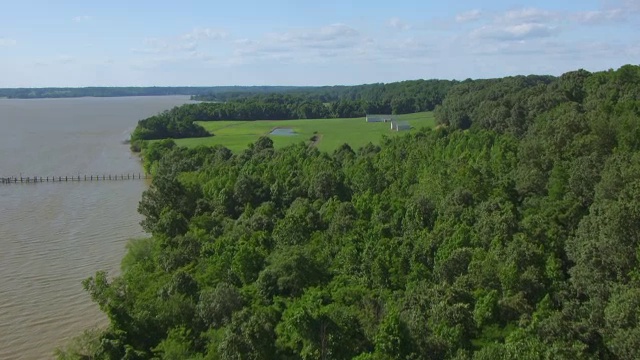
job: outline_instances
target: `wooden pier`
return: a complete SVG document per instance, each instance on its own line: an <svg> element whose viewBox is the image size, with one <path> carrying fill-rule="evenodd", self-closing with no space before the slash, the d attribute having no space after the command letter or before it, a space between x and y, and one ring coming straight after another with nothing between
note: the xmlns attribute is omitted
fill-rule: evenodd
<svg viewBox="0 0 640 360"><path fill-rule="evenodd" d="M151 179L147 174L136 173L129 173L127 174L110 174L88 175L63 176L31 177L0 177L0 184L29 184L44 183L83 182L94 182L117 181L138 180Z"/></svg>

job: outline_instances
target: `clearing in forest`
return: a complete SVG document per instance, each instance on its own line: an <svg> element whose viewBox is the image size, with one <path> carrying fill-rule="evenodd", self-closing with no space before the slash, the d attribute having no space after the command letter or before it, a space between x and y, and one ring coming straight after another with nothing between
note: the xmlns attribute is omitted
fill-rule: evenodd
<svg viewBox="0 0 640 360"><path fill-rule="evenodd" d="M193 147L201 145L210 146L220 144L235 152L246 149L250 143L254 142L261 136L270 136L277 148L296 143L303 142L316 146L323 151L332 151L345 143L349 144L354 150L370 142L375 144L379 143L384 134L390 136L407 133L407 131L392 131L389 123L380 122L376 123L367 123L364 117L356 118L286 120L229 121L219 121L197 122L214 135L213 137L179 139L175 142L181 146ZM397 120L406 122L414 129L435 127L435 119L432 112L421 112L412 114L399 115ZM293 131L296 135L269 135L276 128L287 128Z"/></svg>

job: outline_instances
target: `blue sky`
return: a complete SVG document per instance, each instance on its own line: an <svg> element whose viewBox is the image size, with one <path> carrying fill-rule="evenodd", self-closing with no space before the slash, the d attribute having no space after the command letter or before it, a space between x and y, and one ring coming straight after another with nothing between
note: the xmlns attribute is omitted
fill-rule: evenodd
<svg viewBox="0 0 640 360"><path fill-rule="evenodd" d="M357 1L271 1L121 0L99 1L3 0L0 4L0 87L85 86L254 85L323 85L386 82L424 78L456 79L498 77L520 74L558 74L580 68L597 71L640 62L640 0L473 1L379 0Z"/></svg>

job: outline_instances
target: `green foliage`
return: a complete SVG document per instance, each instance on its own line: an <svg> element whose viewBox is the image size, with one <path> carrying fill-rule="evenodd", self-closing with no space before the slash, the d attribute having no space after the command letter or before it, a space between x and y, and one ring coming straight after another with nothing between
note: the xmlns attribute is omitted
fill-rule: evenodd
<svg viewBox="0 0 640 360"><path fill-rule="evenodd" d="M181 328L171 329L164 340L154 349L154 352L158 354L160 359L169 360L196 359L193 352L193 344L190 336L190 332L181 326Z"/></svg>
<svg viewBox="0 0 640 360"><path fill-rule="evenodd" d="M368 113L373 114L390 113L399 114L410 113L418 111L430 111L444 99L450 87L458 83L454 81L438 80L416 80L384 84L373 84L353 86L335 86L280 89L257 91L219 92L196 97L197 100L214 101L220 103L234 103L232 109L225 114L224 118L250 120L257 106L263 114L260 118L265 119L276 119L295 118L306 119L322 117L358 117ZM239 108L237 104L246 105ZM228 108L222 105L220 109ZM279 111L279 116L273 113ZM237 118L233 116L245 116Z"/></svg>
<svg viewBox="0 0 640 360"><path fill-rule="evenodd" d="M206 327L219 328L229 323L231 320L233 312L242 309L244 302L240 293L235 287L225 283L220 283L213 289L203 290L200 294L197 309L197 315Z"/></svg>
<svg viewBox="0 0 640 360"><path fill-rule="evenodd" d="M355 149L345 144L330 154L300 143L281 148L268 138L261 138L236 155L222 147L183 148L164 141L152 147L154 177L140 204L144 227L153 237L130 242L119 277L110 278L102 271L83 283L92 298L109 317L110 325L88 349L95 358L310 359L635 359L640 357L640 147L635 135L640 128L638 67L628 65L618 70L591 74L582 70L559 77L524 77L464 82L453 87L436 114L445 126L434 130L418 130ZM395 107L416 106L414 101L394 101ZM61 358L85 351L72 349L59 354Z"/></svg>
<svg viewBox="0 0 640 360"><path fill-rule="evenodd" d="M174 108L173 110L164 112L160 114L139 121L137 127L131 135L132 149L136 149L140 141L158 139L194 137L203 137L212 135L201 126L193 122L194 120L188 117L181 117L182 114L179 113L179 108Z"/></svg>
<svg viewBox="0 0 640 360"><path fill-rule="evenodd" d="M54 354L58 360L77 360L90 359L100 353L100 342L103 335L103 331L96 329L85 330L81 335L74 338L63 347L57 348Z"/></svg>
<svg viewBox="0 0 640 360"><path fill-rule="evenodd" d="M154 167L157 166L157 162L163 157L166 152L168 152L176 146L176 143L171 139L165 139L156 142L152 142L145 146L144 151L143 157L144 161L143 165L146 173L150 174L154 174Z"/></svg>

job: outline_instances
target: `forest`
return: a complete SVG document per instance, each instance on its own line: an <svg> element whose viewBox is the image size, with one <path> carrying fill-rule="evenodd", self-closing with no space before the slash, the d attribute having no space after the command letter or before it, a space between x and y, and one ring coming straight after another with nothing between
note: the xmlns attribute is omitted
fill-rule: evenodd
<svg viewBox="0 0 640 360"><path fill-rule="evenodd" d="M456 83L444 80L418 80L384 84L349 86L296 88L292 90L269 93L245 92L222 92L194 98L208 101L195 104L182 105L164 113L147 119L140 120L131 138L134 149L140 148L140 140L211 136L200 126L192 123L196 121L240 120L250 121L255 120L325 119L330 118L350 118L363 117L367 114L404 114L432 110L443 101L449 89Z"/></svg>
<svg viewBox="0 0 640 360"><path fill-rule="evenodd" d="M224 102L252 97L268 97L274 94L290 95L298 98L303 97L308 101L326 103L344 100L354 101L359 100L369 103L382 103L390 105L394 98L398 98L395 105L400 106L399 98L403 98L405 102L409 102L422 107L426 110L432 110L436 104L440 104L450 87L458 81L438 80L431 80L414 80L390 83L380 83L349 86L294 87L290 88L281 88L277 91L269 91L268 87L259 90L263 91L235 91L231 90L194 96L192 100Z"/></svg>
<svg viewBox="0 0 640 360"><path fill-rule="evenodd" d="M640 66L625 65L619 69L593 73L578 69L558 77L524 76L459 82L450 88L435 113L441 126L433 130L421 129L354 150L346 144L330 154L302 144L276 150L266 136L237 155L222 147L185 149L168 140L154 143L145 159L154 179L139 204L143 228L152 236L130 241L119 277L100 271L82 284L109 319L109 327L88 334L58 351L59 359L430 359L639 359L640 349Z"/></svg>

